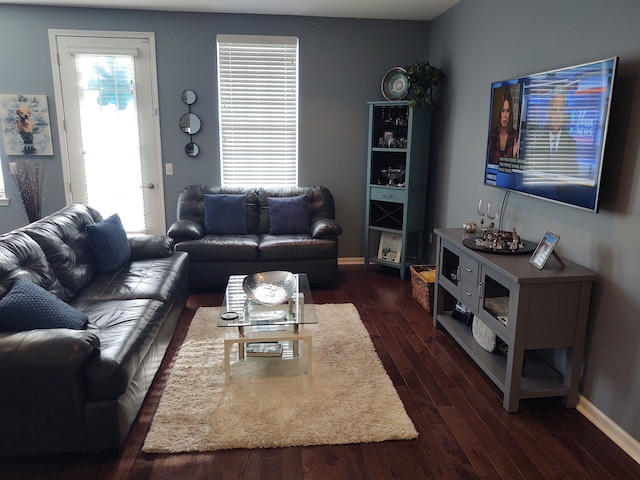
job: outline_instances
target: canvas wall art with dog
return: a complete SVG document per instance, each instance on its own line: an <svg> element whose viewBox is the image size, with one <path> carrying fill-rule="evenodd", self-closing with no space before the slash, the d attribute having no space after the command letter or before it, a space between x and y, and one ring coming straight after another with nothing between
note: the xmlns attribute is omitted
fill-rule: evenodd
<svg viewBox="0 0 640 480"><path fill-rule="evenodd" d="M47 95L7 94L1 94L0 99L0 119L2 127L6 155L53 155L53 151L47 99Z"/></svg>

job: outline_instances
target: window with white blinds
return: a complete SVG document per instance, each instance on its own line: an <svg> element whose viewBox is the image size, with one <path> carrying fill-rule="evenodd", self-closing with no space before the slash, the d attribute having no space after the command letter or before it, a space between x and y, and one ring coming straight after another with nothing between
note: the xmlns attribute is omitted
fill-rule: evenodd
<svg viewBox="0 0 640 480"><path fill-rule="evenodd" d="M297 186L298 180L298 39L294 37L230 35L217 35L219 122L220 134L221 184L227 186Z"/></svg>

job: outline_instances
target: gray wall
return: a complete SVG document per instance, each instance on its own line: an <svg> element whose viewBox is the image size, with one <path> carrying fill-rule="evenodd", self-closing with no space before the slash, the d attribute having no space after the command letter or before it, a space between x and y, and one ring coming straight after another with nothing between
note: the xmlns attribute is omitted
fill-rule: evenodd
<svg viewBox="0 0 640 480"><path fill-rule="evenodd" d="M163 161L174 163L174 175L164 179L168 225L175 220L176 197L181 189L188 184L219 184L219 163L216 88L216 33L294 35L300 38L300 86L299 185L325 185L335 196L338 220L345 230L340 242L339 257L361 257L363 241L364 193L366 167L367 101L382 99L379 82L389 68L413 63L416 59L427 59L429 24L425 22L378 21L320 18L181 13L61 8L24 7L0 5L0 93L35 93L48 95L52 123L56 118L47 29L66 29L152 31L156 37ZM53 125L54 157L43 157L46 167L44 213L50 213L65 205L57 127ZM201 154L193 160L183 153L189 137L178 129L178 118L188 110L179 95L186 88L193 89L199 97L191 110L202 117L203 128L194 139L201 146ZM9 161L21 161L22 157L3 157L2 166L7 189L12 198L11 207L0 207L0 234L26 223L9 177Z"/></svg>
<svg viewBox="0 0 640 480"><path fill-rule="evenodd" d="M436 203L434 225L459 226L469 217L476 218L475 206L479 198L502 201L504 192L482 184L490 101L490 86L493 81L619 55L620 60L605 160L600 213L594 214L515 194L510 194L502 228L516 228L523 238L537 241L548 229L560 235L559 255L598 272L600 278L593 291L588 337L587 356L581 392L585 397L636 439L640 440L640 330L640 296L637 291L640 269L637 235L640 230L640 195L638 177L640 103L638 99L640 83L640 31L636 22L640 15L640 2L625 0L538 0L534 2L501 0L463 1L432 22L429 59L448 73L447 84L440 92L444 106L435 148L438 168L435 179L433 199Z"/></svg>

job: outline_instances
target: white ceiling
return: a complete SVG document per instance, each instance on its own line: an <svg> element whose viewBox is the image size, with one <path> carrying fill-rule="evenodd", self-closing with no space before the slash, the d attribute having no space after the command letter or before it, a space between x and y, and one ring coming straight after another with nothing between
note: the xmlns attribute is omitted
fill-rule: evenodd
<svg viewBox="0 0 640 480"><path fill-rule="evenodd" d="M285 15L351 18L409 20L431 20L456 4L461 0L0 0L0 4L8 4L126 9L196 12Z"/></svg>

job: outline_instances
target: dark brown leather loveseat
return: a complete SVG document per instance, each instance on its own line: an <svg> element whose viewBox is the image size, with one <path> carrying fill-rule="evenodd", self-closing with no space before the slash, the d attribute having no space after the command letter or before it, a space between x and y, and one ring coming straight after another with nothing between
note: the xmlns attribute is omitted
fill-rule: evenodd
<svg viewBox="0 0 640 480"><path fill-rule="evenodd" d="M119 451L143 401L166 350L186 301L188 281L188 254L172 251L172 240L166 236L143 235L129 238L130 258L123 266L108 274L101 273L87 240L87 227L103 220L99 213L86 205L74 204L31 224L0 236L0 299L8 298L16 283L24 283L54 295L54 303L62 301L88 318L85 328L38 328L21 331L0 331L0 455L30 454L75 451Z"/></svg>
<svg viewBox="0 0 640 480"><path fill-rule="evenodd" d="M192 288L225 286L231 274L248 274L272 270L285 270L297 273L306 273L311 284L331 287L337 280L338 237L342 232L342 228L335 219L335 208L333 196L327 188L321 186L277 188L239 188L215 186L192 185L185 188L179 195L177 205L177 221L169 228L168 235L175 240L175 250L187 252L190 258L190 284ZM207 232L205 218L205 198L209 195L243 195L246 215L246 231L241 234L220 234ZM290 231L274 231L274 221L273 200L306 196L306 227L301 230Z"/></svg>

